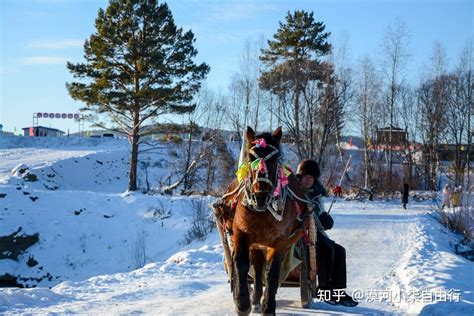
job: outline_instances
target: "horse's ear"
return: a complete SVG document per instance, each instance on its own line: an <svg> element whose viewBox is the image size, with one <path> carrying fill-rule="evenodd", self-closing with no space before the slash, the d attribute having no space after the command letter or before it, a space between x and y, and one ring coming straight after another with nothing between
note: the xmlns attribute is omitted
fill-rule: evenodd
<svg viewBox="0 0 474 316"><path fill-rule="evenodd" d="M282 129L283 128L279 127L272 133L272 136L278 144L280 143L282 136Z"/></svg>
<svg viewBox="0 0 474 316"><path fill-rule="evenodd" d="M251 127L247 126L246 133L247 140L248 144L253 143L251 142L255 141L256 135L254 131Z"/></svg>

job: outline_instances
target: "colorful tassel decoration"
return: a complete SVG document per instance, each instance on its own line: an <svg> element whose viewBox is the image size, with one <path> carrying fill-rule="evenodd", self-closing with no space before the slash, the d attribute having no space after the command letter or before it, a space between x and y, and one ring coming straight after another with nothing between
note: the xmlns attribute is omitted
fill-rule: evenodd
<svg viewBox="0 0 474 316"><path fill-rule="evenodd" d="M261 138L259 139L258 139L252 142L252 144L256 145L256 147L258 147L265 148L267 145L265 139Z"/></svg>

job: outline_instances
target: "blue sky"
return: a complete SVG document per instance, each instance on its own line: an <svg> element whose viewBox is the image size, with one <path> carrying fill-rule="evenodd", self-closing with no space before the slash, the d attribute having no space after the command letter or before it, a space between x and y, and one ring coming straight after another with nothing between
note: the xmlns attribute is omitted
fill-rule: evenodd
<svg viewBox="0 0 474 316"><path fill-rule="evenodd" d="M474 36L474 1L464 0L404 0L400 1L376 0L340 0L303 1L295 0L236 1L214 0L174 0L168 2L177 24L185 29L192 29L196 36L199 53L197 60L206 62L212 67L206 84L211 88L225 90L233 73L237 71L243 45L246 40L256 41L260 36L271 37L278 28L278 22L284 19L286 12L301 9L314 11L316 19L325 22L327 30L331 32L331 41L336 42L344 35L349 38L350 60L355 61L366 54L376 59L380 53L380 43L385 29L397 19L404 19L411 36L411 58L407 66L408 80L416 81L418 73L428 63L434 41L441 41L446 48L451 64L455 62L466 41ZM66 61L82 61L82 44L94 31L94 24L98 8L107 6L108 1L98 0L0 0L1 49L0 54L0 124L4 124L4 130L10 131L31 125L33 112L49 112L74 113L82 105L70 98L64 84L72 78L65 66ZM39 124L77 132L77 125L72 121L42 119Z"/></svg>

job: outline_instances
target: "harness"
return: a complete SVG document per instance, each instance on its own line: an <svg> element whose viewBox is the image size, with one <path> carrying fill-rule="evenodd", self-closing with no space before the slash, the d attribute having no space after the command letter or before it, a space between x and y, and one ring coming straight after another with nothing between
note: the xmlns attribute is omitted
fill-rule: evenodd
<svg viewBox="0 0 474 316"><path fill-rule="evenodd" d="M273 191L274 185L268 177L268 169L266 166L267 161L274 156L279 154L279 150L274 146L270 144L266 144L266 142L262 139L256 141L256 145L249 149L249 155L253 156L255 159L251 164L252 170L257 170L256 176L252 184L253 186L259 182L264 182L270 185ZM260 157L256 152L256 148L260 148L260 147L264 148L269 147L273 150L264 157ZM263 177L259 177L259 173L265 176Z"/></svg>
<svg viewBox="0 0 474 316"><path fill-rule="evenodd" d="M235 203L240 196L243 195L242 204L248 209L254 212L261 213L268 211L272 214L277 221L281 221L283 218L285 207L288 197L292 198L296 197L298 200L302 200L288 187L288 177L291 173L290 169L282 164L278 163L273 179L277 179L272 182L267 166L267 161L274 157L279 155L279 149L273 145L269 144L262 138L253 142L253 146L248 150L249 155L255 159L251 162L246 162L240 166L237 173L240 183L239 187L233 190L233 192L227 193L224 197L238 193L234 199ZM258 205L256 193L252 191L253 186L260 182L265 183L269 185L271 189L267 194L262 207ZM260 156L256 150L259 148L269 148L272 150L264 156ZM301 211L297 206L298 218L301 222L304 219Z"/></svg>
<svg viewBox="0 0 474 316"><path fill-rule="evenodd" d="M281 165L279 163L272 178L277 179L277 183L274 183L270 180L269 171L267 167L267 162L272 158L279 155L279 149L271 144L267 144L265 140L262 138L253 142L254 145L248 151L249 155L255 159L250 163L250 170L245 170L245 175L241 182L243 197L242 204L253 212L261 212L270 211L275 218L280 222L283 218L283 213L287 195L286 185L282 186L285 176ZM263 206L259 206L257 202L257 194L251 190L257 183L265 183L270 186L270 192L267 192ZM256 148L271 148L270 152L264 156L260 156L257 152Z"/></svg>

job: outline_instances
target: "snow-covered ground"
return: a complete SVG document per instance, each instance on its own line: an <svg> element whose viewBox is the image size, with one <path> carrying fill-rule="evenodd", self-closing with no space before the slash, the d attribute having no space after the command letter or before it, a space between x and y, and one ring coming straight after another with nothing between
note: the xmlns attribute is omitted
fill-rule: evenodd
<svg viewBox="0 0 474 316"><path fill-rule="evenodd" d="M20 163L24 163L34 169L50 166L56 162L70 158L81 157L101 152L121 151L128 152L127 144L122 140L105 138L105 139L84 138L80 137L44 138L16 137L14 136L0 136L0 182L8 180L11 170Z"/></svg>
<svg viewBox="0 0 474 316"><path fill-rule="evenodd" d="M52 277L43 279L36 288L25 289L13 288L0 288L0 314L84 313L89 314L233 314L232 296L222 262L222 250L217 232L212 232L205 241L184 242L196 208L213 201L211 197L157 196L125 193L128 152L126 142L118 140L56 141L43 140L39 143L23 138L5 141L0 138L0 192L7 195L0 199L0 236L8 235L22 227L21 233L32 234L38 232L40 241L25 251L17 260L0 260L0 276L6 273L28 277L39 277L49 273ZM364 202L337 200L331 212L336 224L328 234L347 249L348 289L361 301L357 308L347 308L315 302L306 310L299 308L299 289L279 288L277 313L334 315L345 314L407 314L472 315L474 311L474 264L452 253L449 242L456 237L446 231L430 214L431 202L410 202L408 210L403 210L396 201ZM39 180L31 183L10 175L10 170L20 162L26 163ZM161 166L166 166L170 159L169 148L163 148L151 161L162 161ZM25 263L31 255L39 263L30 269ZM332 201L327 199L326 206Z"/></svg>

